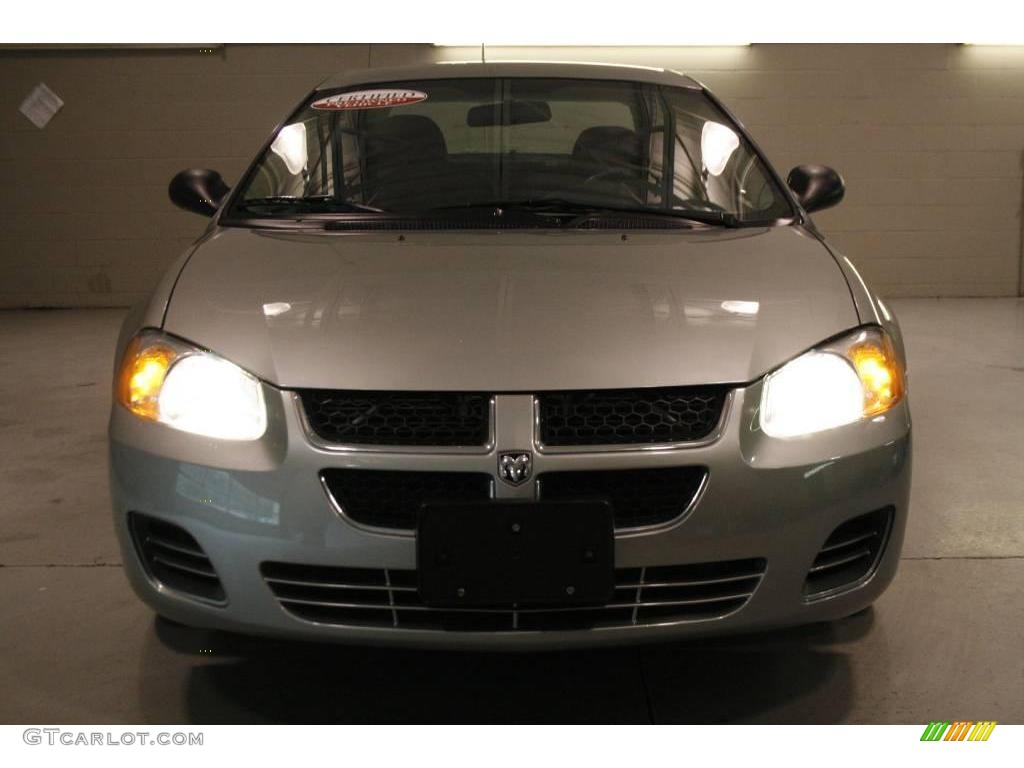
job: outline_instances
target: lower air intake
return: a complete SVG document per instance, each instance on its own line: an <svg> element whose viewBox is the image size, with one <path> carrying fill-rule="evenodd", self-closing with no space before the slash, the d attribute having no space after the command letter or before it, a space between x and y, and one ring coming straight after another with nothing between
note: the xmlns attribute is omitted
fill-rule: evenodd
<svg viewBox="0 0 1024 768"><path fill-rule="evenodd" d="M886 541L892 520L893 508L887 507L851 519L837 527L824 544L807 575L803 588L804 600L813 600L848 588L865 579L874 572Z"/></svg>
<svg viewBox="0 0 1024 768"><path fill-rule="evenodd" d="M311 566L269 562L261 565L262 576L284 609L299 619L328 625L447 631L542 631L617 627L697 621L719 618L739 610L750 600L765 573L766 561L760 558L725 562L618 569L613 600L604 606L571 608L493 609L434 609L423 604L417 590L416 570L375 569Z"/></svg>
<svg viewBox="0 0 1024 768"><path fill-rule="evenodd" d="M690 507L705 481L707 474L706 467L689 467L549 472L539 475L539 498L544 501L569 501L592 500L607 501L613 506L616 531L665 523L679 517Z"/></svg>
<svg viewBox="0 0 1024 768"><path fill-rule="evenodd" d="M427 503L453 503L486 502L491 496L491 477L488 473L398 471L330 468L322 471L321 478L336 505L351 520L368 526L412 531L416 526L420 508Z"/></svg>
<svg viewBox="0 0 1024 768"><path fill-rule="evenodd" d="M226 596L218 576L211 562L196 540L182 528L168 522L137 513L129 513L129 524L138 554L148 574L169 589L212 602L224 603Z"/></svg>

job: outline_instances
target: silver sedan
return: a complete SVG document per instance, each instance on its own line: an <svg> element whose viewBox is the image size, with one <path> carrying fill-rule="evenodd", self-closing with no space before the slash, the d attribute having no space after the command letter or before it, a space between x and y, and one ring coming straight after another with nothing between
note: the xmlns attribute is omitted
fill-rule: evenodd
<svg viewBox="0 0 1024 768"><path fill-rule="evenodd" d="M842 200L843 179L825 166L797 166L783 182L736 119L704 86L680 74L647 68L504 62L348 73L319 85L282 123L232 190L214 170L184 171L169 186L175 204L211 217L211 225L124 323L117 349L110 441L114 521L132 587L156 612L178 623L267 635L412 646L538 648L622 643L769 628L845 617L873 603L895 576L908 512L912 444L903 349L897 322L850 262L826 242L807 214Z"/></svg>

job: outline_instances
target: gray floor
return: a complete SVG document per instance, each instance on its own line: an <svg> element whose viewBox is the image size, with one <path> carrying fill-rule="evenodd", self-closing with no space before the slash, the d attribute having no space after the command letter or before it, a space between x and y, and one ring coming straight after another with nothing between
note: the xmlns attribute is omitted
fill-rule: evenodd
<svg viewBox="0 0 1024 768"><path fill-rule="evenodd" d="M894 302L908 338L916 444L912 516L899 577L872 611L842 622L759 636L611 651L525 656L430 654L277 643L181 629L157 622L128 590L108 519L105 442L112 348L120 311L0 312L0 722L508 722L911 722L954 718L1024 723L1024 318L1024 300L907 300Z"/></svg>

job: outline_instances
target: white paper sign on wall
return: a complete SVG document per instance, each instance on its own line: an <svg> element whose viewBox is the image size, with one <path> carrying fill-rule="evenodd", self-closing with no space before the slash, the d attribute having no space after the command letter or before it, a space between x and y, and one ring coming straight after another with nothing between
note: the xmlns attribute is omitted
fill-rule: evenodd
<svg viewBox="0 0 1024 768"><path fill-rule="evenodd" d="M19 111L38 128L43 129L52 118L62 107L65 103L44 83L39 83L29 94L21 105Z"/></svg>

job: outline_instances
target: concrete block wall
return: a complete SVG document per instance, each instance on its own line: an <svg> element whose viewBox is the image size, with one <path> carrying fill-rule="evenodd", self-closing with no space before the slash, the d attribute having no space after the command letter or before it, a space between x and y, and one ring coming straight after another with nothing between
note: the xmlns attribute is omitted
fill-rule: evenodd
<svg viewBox="0 0 1024 768"><path fill-rule="evenodd" d="M318 82L335 70L368 66L369 46L232 46L205 53L193 50L0 51L0 306L124 306L142 299L167 267L204 230L207 220L174 207L167 198L167 184L175 172L187 167L215 167L233 184L279 120ZM37 129L17 111L22 100L37 82L45 82L66 104L45 129Z"/></svg>
<svg viewBox="0 0 1024 768"><path fill-rule="evenodd" d="M480 57L479 48L361 45L229 45L206 54L196 50L1 50L0 63L0 306L126 306L144 297L172 261L205 226L205 220L172 207L166 196L167 181L184 167L214 167L232 184L276 123L316 82L341 69ZM821 162L838 167L848 182L847 200L838 208L816 215L819 224L883 294L891 296L1017 296L1020 282L1024 148L1024 49L949 45L756 45L712 48L487 48L488 58L530 58L647 64L684 70L709 85L745 123L782 173L799 162ZM66 103L46 129L36 129L16 109L37 82L46 82Z"/></svg>

